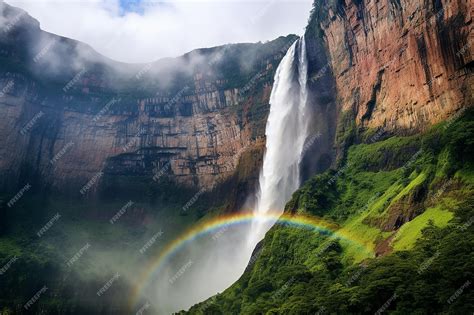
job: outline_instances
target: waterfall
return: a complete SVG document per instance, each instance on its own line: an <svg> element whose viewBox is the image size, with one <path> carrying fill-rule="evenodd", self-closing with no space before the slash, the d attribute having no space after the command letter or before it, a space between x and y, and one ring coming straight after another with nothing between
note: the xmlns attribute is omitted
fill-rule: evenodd
<svg viewBox="0 0 474 315"><path fill-rule="evenodd" d="M266 127L266 149L262 168L259 179L259 190L257 194L257 201L254 210L255 217L263 216L269 212L275 212L282 213L285 205L290 200L292 193L300 186L300 164L309 130L310 114L307 102L307 61L305 40L303 36L292 45L282 60L276 71L274 83L270 99L270 111ZM249 239L250 244L254 244L259 241L274 222L263 224L256 219Z"/></svg>

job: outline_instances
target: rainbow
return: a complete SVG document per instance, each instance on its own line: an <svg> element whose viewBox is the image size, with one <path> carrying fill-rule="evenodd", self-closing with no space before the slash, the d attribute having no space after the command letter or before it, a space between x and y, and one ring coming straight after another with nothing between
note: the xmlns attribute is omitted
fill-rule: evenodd
<svg viewBox="0 0 474 315"><path fill-rule="evenodd" d="M372 253L372 250L366 246L363 242L357 240L342 231L338 231L339 227L336 224L328 222L314 216L300 215L292 215L273 212L262 215L255 216L253 212L242 212L244 213L231 214L223 216L218 216L214 218L205 220L189 229L180 236L168 244L155 259L153 259L149 265L141 275L139 279L137 287L133 290L130 306L133 308L136 304L142 291L146 286L151 276L161 269L169 259L179 252L184 247L197 239L226 227L259 221L275 222L275 225L280 225L298 227L334 237L340 240L348 241L352 244L361 248L368 253Z"/></svg>

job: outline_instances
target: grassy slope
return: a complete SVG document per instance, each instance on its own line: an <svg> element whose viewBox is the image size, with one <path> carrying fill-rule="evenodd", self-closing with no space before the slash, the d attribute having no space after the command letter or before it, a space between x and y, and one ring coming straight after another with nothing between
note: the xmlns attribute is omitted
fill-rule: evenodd
<svg viewBox="0 0 474 315"><path fill-rule="evenodd" d="M317 312L362 314L376 311L396 294L387 310L397 314L431 314L439 312L458 314L474 311L474 295L469 286L450 304L447 300L474 275L472 266L474 239L472 226L474 191L473 141L474 137L473 111L468 111L461 119L436 126L426 134L407 137L393 137L375 143L353 145L349 149L345 165L338 172L330 171L312 178L295 194L287 206L287 212L310 214L339 224L341 233L351 240L330 243L330 236L277 225L267 233L259 256L252 268L246 272L238 282L221 294L192 308L189 314L308 314ZM361 250L360 243L373 252Z"/></svg>
<svg viewBox="0 0 474 315"><path fill-rule="evenodd" d="M453 212L448 210L444 210L442 206L427 209L424 213L415 218L411 221L403 225L397 232L393 241L395 250L404 250L413 248L417 239L419 239L422 235L422 230L430 224L430 220L436 226L441 227L445 227L448 223L454 216Z"/></svg>

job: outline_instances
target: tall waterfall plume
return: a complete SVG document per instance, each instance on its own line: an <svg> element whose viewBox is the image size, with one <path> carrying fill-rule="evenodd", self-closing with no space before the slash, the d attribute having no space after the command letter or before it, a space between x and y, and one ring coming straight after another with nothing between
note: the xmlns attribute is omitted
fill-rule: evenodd
<svg viewBox="0 0 474 315"><path fill-rule="evenodd" d="M305 142L309 134L310 113L307 100L308 93L307 84L307 70L308 66L306 52L306 44L303 36L293 44L282 60L275 74L275 80L270 99L270 111L266 127L266 150L262 168L259 179L259 190L257 194L257 200L254 212L256 218L270 212L277 212L282 213L286 202L290 199L292 194L300 186L300 164L303 154ZM268 229L274 222L268 222L264 224L256 220L249 239L250 244L254 244L260 240Z"/></svg>

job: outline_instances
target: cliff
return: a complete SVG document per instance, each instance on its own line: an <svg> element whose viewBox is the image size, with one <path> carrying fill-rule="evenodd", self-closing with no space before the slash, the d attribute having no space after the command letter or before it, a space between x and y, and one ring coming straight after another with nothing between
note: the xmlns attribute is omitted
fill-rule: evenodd
<svg viewBox="0 0 474 315"><path fill-rule="evenodd" d="M263 154L262 143L274 70L296 36L283 37L267 43L239 44L196 50L178 58L169 58L148 64L123 64L105 58L86 45L42 31L38 22L20 10L1 3L1 13L4 30L0 35L0 85L3 89L0 98L0 133L0 169L2 190L14 190L28 182L34 186L78 196L99 191L120 194L121 189L140 194L163 181L170 181L176 185L197 190L209 190L218 184L228 181L234 176L241 157L257 149L259 157ZM258 173L258 157L248 165L243 165L247 177L239 180L249 187Z"/></svg>
<svg viewBox="0 0 474 315"><path fill-rule="evenodd" d="M337 121L339 133L336 142L344 143L353 123L357 128L365 130L383 128L386 132L413 133L427 129L431 125L441 121L473 103L473 61L474 56L472 24L473 5L471 1L406 1L402 0L356 1L333 0L316 2L306 32L307 39L325 47L319 57L314 57L311 76L315 82L325 80L332 83L336 95Z"/></svg>

